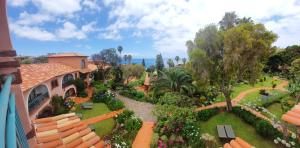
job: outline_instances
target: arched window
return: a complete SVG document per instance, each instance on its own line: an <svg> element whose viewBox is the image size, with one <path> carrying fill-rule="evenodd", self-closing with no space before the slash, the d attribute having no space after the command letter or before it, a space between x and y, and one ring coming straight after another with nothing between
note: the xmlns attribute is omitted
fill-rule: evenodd
<svg viewBox="0 0 300 148"><path fill-rule="evenodd" d="M74 78L72 74L68 74L64 76L63 79L62 86L65 87L69 84L67 83L71 81L75 79Z"/></svg>
<svg viewBox="0 0 300 148"><path fill-rule="evenodd" d="M66 91L64 98L67 98L72 96L76 96L75 89L74 88L70 88L70 89Z"/></svg>
<svg viewBox="0 0 300 148"><path fill-rule="evenodd" d="M86 67L84 58L82 61L81 59L81 69L84 69Z"/></svg>
<svg viewBox="0 0 300 148"><path fill-rule="evenodd" d="M49 93L47 87L44 85L40 85L36 87L30 92L28 100L28 106L29 112L30 112L36 108L45 100L49 97Z"/></svg>

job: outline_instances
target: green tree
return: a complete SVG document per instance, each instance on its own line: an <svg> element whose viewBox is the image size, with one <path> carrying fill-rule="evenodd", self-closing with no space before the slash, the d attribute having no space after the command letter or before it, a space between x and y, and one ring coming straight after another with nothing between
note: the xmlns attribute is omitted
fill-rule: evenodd
<svg viewBox="0 0 300 148"><path fill-rule="evenodd" d="M235 27L238 22L238 17L235 12L226 12L222 19L219 23L220 24L220 28L223 30L227 30L233 27Z"/></svg>
<svg viewBox="0 0 300 148"><path fill-rule="evenodd" d="M145 61L146 60L142 59L142 64L145 68L146 63L145 65Z"/></svg>
<svg viewBox="0 0 300 148"><path fill-rule="evenodd" d="M155 93L159 94L161 92L169 92L167 91L176 92L180 92L183 87L189 85L191 85L192 81L192 77L188 72L181 68L170 68L163 71L159 71L159 72L161 76L152 82L153 84L154 85L150 88L153 89Z"/></svg>
<svg viewBox="0 0 300 148"><path fill-rule="evenodd" d="M129 57L125 54L123 58L125 62L125 64L127 64L128 58Z"/></svg>
<svg viewBox="0 0 300 148"><path fill-rule="evenodd" d="M113 66L117 66L119 64L120 60L120 58L117 53L116 49L112 48L108 48L110 49L104 49L100 52L92 55L91 57L93 61L101 61L107 63L108 63Z"/></svg>
<svg viewBox="0 0 300 148"><path fill-rule="evenodd" d="M163 58L161 54L158 54L156 57L156 67L157 71L162 71L164 67L164 63Z"/></svg>
<svg viewBox="0 0 300 148"><path fill-rule="evenodd" d="M123 47L122 46L118 46L117 49L121 56L122 50L123 52Z"/></svg>
<svg viewBox="0 0 300 148"><path fill-rule="evenodd" d="M186 58L182 58L183 65L185 65L187 60Z"/></svg>
<svg viewBox="0 0 300 148"><path fill-rule="evenodd" d="M248 23L239 25L235 27L231 23L225 22L222 28L226 31L220 31L216 25L209 25L202 29L197 33L193 44L195 48L189 51L188 55L190 59L189 67L193 74L200 84L209 84L217 87L221 93L225 96L227 104L228 111L232 111L231 97L232 87L236 82L239 77L254 83L261 73L263 60L271 54L272 47L272 43L276 40L277 36L273 33L266 30L262 24L254 24ZM229 18L234 18L234 16L230 16Z"/></svg>
<svg viewBox="0 0 300 148"><path fill-rule="evenodd" d="M128 54L130 55L127 55L128 64L131 64L132 60L132 55Z"/></svg>
<svg viewBox="0 0 300 148"><path fill-rule="evenodd" d="M291 65L290 69L291 77L290 83L288 89L290 92L292 96L296 98L296 103L299 103L300 95L300 58L295 60L294 60Z"/></svg>
<svg viewBox="0 0 300 148"><path fill-rule="evenodd" d="M138 78L142 76L142 75L145 71L145 70L144 66L143 66L139 64L131 64L129 65L122 65L121 69L123 73L123 77L126 81L127 82L129 81L127 80L131 77L136 77Z"/></svg>
<svg viewBox="0 0 300 148"><path fill-rule="evenodd" d="M170 68L175 66L175 65L172 59L171 58L167 60L167 63Z"/></svg>
<svg viewBox="0 0 300 148"><path fill-rule="evenodd" d="M177 56L176 55L175 60L177 63L178 66L178 63L180 59L180 58L181 57Z"/></svg>

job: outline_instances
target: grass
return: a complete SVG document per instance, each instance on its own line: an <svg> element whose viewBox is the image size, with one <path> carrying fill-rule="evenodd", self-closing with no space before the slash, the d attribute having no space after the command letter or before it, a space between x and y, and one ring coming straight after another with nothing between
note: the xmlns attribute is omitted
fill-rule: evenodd
<svg viewBox="0 0 300 148"><path fill-rule="evenodd" d="M208 121L204 122L200 122L200 126L202 134L203 133L208 133L214 136L215 136L216 139L219 147L223 146L224 143L221 142L218 137L216 126L222 124L227 124L231 125L234 131L236 136L241 138L258 148L272 148L276 147L272 140L268 140L257 134L255 129L250 125L244 122L238 117L233 114L224 112L217 115L209 119Z"/></svg>
<svg viewBox="0 0 300 148"><path fill-rule="evenodd" d="M266 108L279 119L280 119L283 114L285 113L282 109L281 107L281 103L275 103L273 104Z"/></svg>
<svg viewBox="0 0 300 148"><path fill-rule="evenodd" d="M262 87L272 87L273 84L276 84L277 85L281 83L281 81L279 80L275 80L271 77L267 76L264 77L266 77L266 81L262 82L257 82L257 83L253 85L242 83L238 84L234 86L232 94L231 93L231 98L235 98L237 95L243 91L253 88ZM221 95L217 97L216 102L220 102L225 101L225 99L223 95Z"/></svg>
<svg viewBox="0 0 300 148"><path fill-rule="evenodd" d="M247 95L241 100L241 104L250 103L254 103L258 105L261 105L263 103L261 99L262 95L258 93L260 92L258 91L251 93ZM277 90L268 90L270 91L266 91L271 95L273 96L269 96L271 97L267 99L273 99L271 98L281 94L283 93Z"/></svg>
<svg viewBox="0 0 300 148"><path fill-rule="evenodd" d="M108 108L104 103L93 103L93 109L89 110L85 110L81 109L79 105L76 108L76 113L80 113L83 115L83 119L86 119L97 116L107 113L111 112ZM96 134L101 137L102 137L108 134L112 131L115 126L115 120L112 118L106 120L93 124L94 128L95 126Z"/></svg>

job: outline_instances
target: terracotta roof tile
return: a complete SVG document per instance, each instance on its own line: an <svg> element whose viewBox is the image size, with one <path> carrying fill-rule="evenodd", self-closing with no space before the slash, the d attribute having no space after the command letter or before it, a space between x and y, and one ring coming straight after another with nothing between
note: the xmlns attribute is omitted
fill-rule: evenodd
<svg viewBox="0 0 300 148"><path fill-rule="evenodd" d="M20 68L21 70L21 74L23 82L22 81L21 87L22 91L28 90L29 89L35 86L52 78L58 76L73 72L78 71L78 70L74 68L63 64L57 63L45 63L41 64L22 64Z"/></svg>
<svg viewBox="0 0 300 148"><path fill-rule="evenodd" d="M42 148L47 147L52 148L56 148L56 147L60 148L73 147L95 147L104 146L104 142L100 141L100 137L98 136L93 132L91 130L85 123L80 121L81 120L75 123L73 122L79 118L73 113L68 113L70 114L65 114L57 116L33 120L34 126L34 128L36 132L37 146L35 147ZM50 128L44 128L48 125L52 125L51 126L47 126Z"/></svg>
<svg viewBox="0 0 300 148"><path fill-rule="evenodd" d="M248 143L242 139L238 137L234 138L236 139L230 141L230 143L227 143L222 147L227 148L250 148L254 147L252 146Z"/></svg>
<svg viewBox="0 0 300 148"><path fill-rule="evenodd" d="M300 102L299 104L294 106L291 110L284 114L281 119L291 124L298 126L300 126Z"/></svg>
<svg viewBox="0 0 300 148"><path fill-rule="evenodd" d="M72 53L60 53L48 55L48 57L88 57L86 56L78 53L74 53L70 52Z"/></svg>

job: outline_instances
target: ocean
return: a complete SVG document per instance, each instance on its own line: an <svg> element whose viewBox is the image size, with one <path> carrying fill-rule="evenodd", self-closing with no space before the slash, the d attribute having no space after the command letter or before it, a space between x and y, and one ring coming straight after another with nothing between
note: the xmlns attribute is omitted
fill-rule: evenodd
<svg viewBox="0 0 300 148"><path fill-rule="evenodd" d="M155 59L144 59L145 61L145 67L147 68L153 65L155 66ZM132 59L131 63L134 64L142 64L142 59ZM122 64L125 64L125 62L126 61L122 60Z"/></svg>

